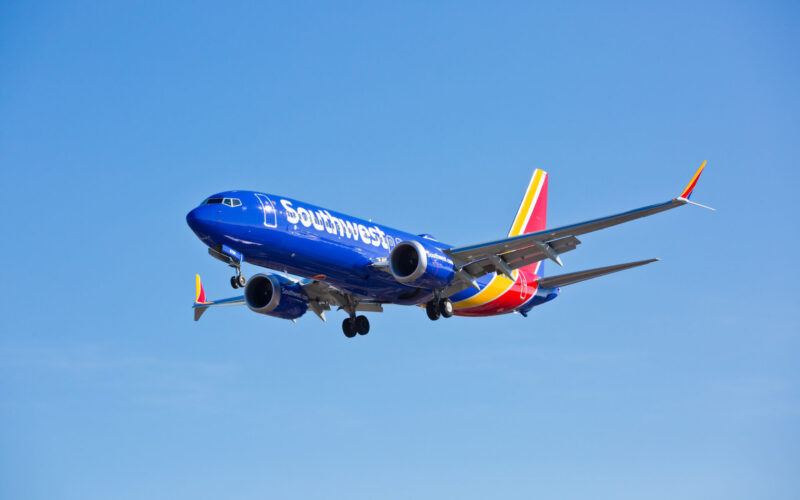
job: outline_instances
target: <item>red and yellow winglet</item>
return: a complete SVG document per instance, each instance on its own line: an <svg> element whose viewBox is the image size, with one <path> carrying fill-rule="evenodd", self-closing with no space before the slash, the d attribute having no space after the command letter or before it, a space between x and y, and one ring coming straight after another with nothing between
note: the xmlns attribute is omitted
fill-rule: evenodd
<svg viewBox="0 0 800 500"><path fill-rule="evenodd" d="M198 304L206 303L206 298L205 294L199 274L196 274L196 294L195 303L200 303Z"/></svg>
<svg viewBox="0 0 800 500"><path fill-rule="evenodd" d="M682 193L681 192L680 198L689 199L694 189L701 174L702 173L707 162L703 161L701 165L692 178Z"/></svg>

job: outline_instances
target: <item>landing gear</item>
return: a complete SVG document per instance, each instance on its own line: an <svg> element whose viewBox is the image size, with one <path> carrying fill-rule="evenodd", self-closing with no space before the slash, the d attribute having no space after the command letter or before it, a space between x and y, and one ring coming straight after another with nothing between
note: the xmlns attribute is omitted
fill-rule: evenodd
<svg viewBox="0 0 800 500"><path fill-rule="evenodd" d="M348 338L353 338L357 333L355 322L355 318L346 318L342 324L342 328L344 335Z"/></svg>
<svg viewBox="0 0 800 500"><path fill-rule="evenodd" d="M348 338L352 338L356 336L356 334L365 335L369 333L370 327L368 317L361 315L347 318L342 322L342 328L344 335Z"/></svg>
<svg viewBox="0 0 800 500"><path fill-rule="evenodd" d="M365 335L369 333L370 327L369 321L366 316L360 315L355 318L355 324L356 330L359 335Z"/></svg>
<svg viewBox="0 0 800 500"><path fill-rule="evenodd" d="M241 272L237 267L237 274L231 277L230 280L231 285L234 289L246 286L246 280L245 276L241 274Z"/></svg>
<svg viewBox="0 0 800 500"><path fill-rule="evenodd" d="M220 245L216 247L210 247L207 252L214 258L223 262L235 270L235 275L231 277L230 282L231 285L234 289L246 286L246 279L241 272L241 265L244 259L244 255L224 245Z"/></svg>
<svg viewBox="0 0 800 500"><path fill-rule="evenodd" d="M452 301L448 298L443 298L445 299L440 299L439 304L439 308L441 315L445 318L451 318L454 314L454 307Z"/></svg>
<svg viewBox="0 0 800 500"><path fill-rule="evenodd" d="M426 312L429 318L433 321L437 320L441 317L449 318L453 316L454 312L453 302L448 298L444 298L438 300L434 299L426 304Z"/></svg>
<svg viewBox="0 0 800 500"><path fill-rule="evenodd" d="M441 314L437 301L433 300L426 304L426 312L430 320L434 321L439 319Z"/></svg>

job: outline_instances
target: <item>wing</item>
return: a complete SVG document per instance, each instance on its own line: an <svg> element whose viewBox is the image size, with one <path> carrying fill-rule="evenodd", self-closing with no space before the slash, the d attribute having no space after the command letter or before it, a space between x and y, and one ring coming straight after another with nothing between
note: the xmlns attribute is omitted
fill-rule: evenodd
<svg viewBox="0 0 800 500"><path fill-rule="evenodd" d="M509 275L514 269L549 258L562 266L560 254L573 250L581 243L577 236L652 215L687 204L699 205L688 200L706 164L704 161L680 196L666 202L647 206L609 216L578 223L469 246L452 248L446 251L459 269L459 282L452 285L452 290L448 290L445 294L450 295L465 287L470 280L491 272Z"/></svg>
<svg viewBox="0 0 800 500"><path fill-rule="evenodd" d="M350 294L337 288L330 284L323 281L315 280L303 280L299 282L309 299L309 308L324 321L326 321L324 311L330 310L331 306L335 306L348 312L353 314L357 311L362 311L383 312L382 303L370 301L360 301Z"/></svg>
<svg viewBox="0 0 800 500"><path fill-rule="evenodd" d="M361 301L349 294L325 282L316 280L300 280L298 282L309 299L309 308L324 321L326 320L324 312L330 310L332 305L345 310L349 313L355 313L355 311L362 311L383 312L382 303L366 301ZM208 308L218 306L241 305L245 304L244 296L240 296L211 301L207 301L200 277L196 274L196 297L193 306L194 318L197 322Z"/></svg>
<svg viewBox="0 0 800 500"><path fill-rule="evenodd" d="M206 310L210 307L217 306L240 305L245 303L244 296L240 296L223 299L212 301L207 301L199 273L196 276L196 294L195 301L193 305L194 315L194 321L198 321Z"/></svg>

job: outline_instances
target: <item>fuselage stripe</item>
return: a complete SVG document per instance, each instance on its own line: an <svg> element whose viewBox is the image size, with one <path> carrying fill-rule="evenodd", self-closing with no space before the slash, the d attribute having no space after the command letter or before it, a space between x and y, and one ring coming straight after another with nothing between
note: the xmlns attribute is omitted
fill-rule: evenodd
<svg viewBox="0 0 800 500"><path fill-rule="evenodd" d="M515 280L513 281L502 275L496 274L487 286L471 297L465 299L454 304L455 309L463 309L481 306L501 296L514 286L519 277L518 271L514 271Z"/></svg>

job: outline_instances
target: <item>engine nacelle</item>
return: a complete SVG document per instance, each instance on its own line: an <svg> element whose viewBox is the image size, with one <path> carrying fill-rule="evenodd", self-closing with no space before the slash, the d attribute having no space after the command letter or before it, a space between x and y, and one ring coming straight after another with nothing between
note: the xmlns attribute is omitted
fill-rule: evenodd
<svg viewBox="0 0 800 500"><path fill-rule="evenodd" d="M250 310L258 313L286 319L296 319L303 315L308 309L308 299L301 286L295 282L279 276L264 274L258 274L249 278L246 284L244 292L245 301Z"/></svg>
<svg viewBox="0 0 800 500"><path fill-rule="evenodd" d="M397 244L392 250L389 257L391 273L398 282L422 288L432 289L443 288L451 282L455 273L455 269L452 259L439 249L430 245L414 240L409 240Z"/></svg>

